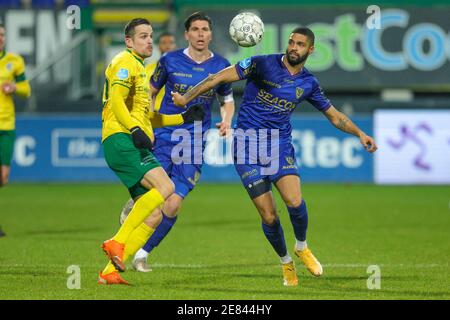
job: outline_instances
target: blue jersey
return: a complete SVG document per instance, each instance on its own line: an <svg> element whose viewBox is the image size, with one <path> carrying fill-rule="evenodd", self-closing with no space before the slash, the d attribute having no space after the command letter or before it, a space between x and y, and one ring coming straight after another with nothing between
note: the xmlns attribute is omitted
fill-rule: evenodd
<svg viewBox="0 0 450 320"><path fill-rule="evenodd" d="M166 85L165 94L160 107L159 112L163 114L177 114L185 111L185 109L175 106L172 100L171 91L183 94L203 80L210 74L214 74L231 65L227 60L219 55L215 54L210 58L202 63L198 63L191 59L186 53L187 49L180 49L168 53L161 58L151 78L151 83L155 88L159 89ZM203 122L203 131L209 130L211 124L211 108L213 103L216 99L215 94L225 96L232 93L231 84L223 84L201 95L189 103L187 107L199 103L203 105L205 109L205 116ZM178 128L183 128L193 131L194 124L184 124L179 126L161 128L157 131L161 130L169 134L174 130Z"/></svg>
<svg viewBox="0 0 450 320"><path fill-rule="evenodd" d="M293 111L302 101L306 100L321 112L325 111L331 106L331 102L326 98L315 76L305 68L299 73L292 76L282 61L283 54L273 54L262 56L254 56L241 61L235 66L240 78L247 79L243 99L240 108L237 121L237 128L245 129L279 129L279 137L281 142L291 140L291 134L292 128L290 122L290 117Z"/></svg>

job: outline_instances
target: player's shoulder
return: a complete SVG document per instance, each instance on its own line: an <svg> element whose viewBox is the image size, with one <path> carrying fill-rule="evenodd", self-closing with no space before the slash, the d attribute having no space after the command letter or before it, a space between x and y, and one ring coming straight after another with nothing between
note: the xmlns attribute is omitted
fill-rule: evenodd
<svg viewBox="0 0 450 320"><path fill-rule="evenodd" d="M161 57L160 61L169 61L175 59L175 60L181 58L179 57L183 57L183 49L178 49L168 52Z"/></svg>
<svg viewBox="0 0 450 320"><path fill-rule="evenodd" d="M301 76L303 80L307 79L313 83L314 83L318 84L319 82L316 76L305 67L303 67L302 72L301 70L302 74Z"/></svg>
<svg viewBox="0 0 450 320"><path fill-rule="evenodd" d="M230 65L230 64L229 60L224 57L221 55L215 52L213 52L214 56L213 55L213 60L219 63L226 64L226 65Z"/></svg>
<svg viewBox="0 0 450 320"><path fill-rule="evenodd" d="M139 67L139 62L136 57L132 56L134 55L126 50L117 54L112 60L110 66L113 68L126 68L131 70L129 71L133 71Z"/></svg>
<svg viewBox="0 0 450 320"><path fill-rule="evenodd" d="M8 60L15 61L24 62L24 60L22 56L18 54L11 52L5 52L5 58Z"/></svg>
<svg viewBox="0 0 450 320"><path fill-rule="evenodd" d="M153 61L155 62L152 62L146 65L145 67L146 71L153 71L155 70L158 63L158 61Z"/></svg>

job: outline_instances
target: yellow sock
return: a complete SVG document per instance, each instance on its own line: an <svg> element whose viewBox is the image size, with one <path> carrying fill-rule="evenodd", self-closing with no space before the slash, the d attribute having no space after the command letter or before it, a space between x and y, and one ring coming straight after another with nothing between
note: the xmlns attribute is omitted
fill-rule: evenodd
<svg viewBox="0 0 450 320"><path fill-rule="evenodd" d="M123 260L125 262L129 257L134 255L139 249L143 247L155 230L151 228L144 223L141 223L130 235L125 245ZM102 272L103 275L105 275L116 271L116 269L110 261Z"/></svg>
<svg viewBox="0 0 450 320"><path fill-rule="evenodd" d="M153 188L142 196L137 200L127 218L117 233L112 239L120 243L126 243L130 235L145 219L152 211L164 203L164 199L157 189Z"/></svg>
<svg viewBox="0 0 450 320"><path fill-rule="evenodd" d="M124 252L123 261L126 261L129 257L134 255L139 249L143 247L155 230L148 226L144 223L141 223L131 234L128 239L126 243Z"/></svg>

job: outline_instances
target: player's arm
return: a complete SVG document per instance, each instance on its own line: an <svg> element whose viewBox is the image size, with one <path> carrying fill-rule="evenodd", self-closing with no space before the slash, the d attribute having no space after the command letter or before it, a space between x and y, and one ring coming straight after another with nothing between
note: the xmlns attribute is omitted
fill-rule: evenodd
<svg viewBox="0 0 450 320"><path fill-rule="evenodd" d="M177 92L172 92L172 97L174 104L180 107L184 107L186 105L195 98L220 84L233 82L241 80L235 67L236 66L230 66L214 74L210 75L195 86L189 90L183 95L181 95Z"/></svg>
<svg viewBox="0 0 450 320"><path fill-rule="evenodd" d="M339 111L332 105L323 113L334 126L342 131L353 135L359 138L361 143L366 149L369 152L376 152L377 148L376 144L373 138L369 136L365 133L352 122L346 115Z"/></svg>
<svg viewBox="0 0 450 320"><path fill-rule="evenodd" d="M183 124L193 123L195 121L202 121L204 117L205 112L203 106L198 104L190 106L185 112L179 114L167 115L156 112L150 112L150 118L153 128L159 128L169 126L173 126Z"/></svg>
<svg viewBox="0 0 450 320"><path fill-rule="evenodd" d="M156 97L158 94L160 90L160 89L155 88L150 82L150 89L151 105L151 110L154 110Z"/></svg>
<svg viewBox="0 0 450 320"><path fill-rule="evenodd" d="M235 111L235 106L233 97L232 92L230 95L224 96L218 95L218 99L221 106L220 110L221 118L221 122L217 123L216 122L216 126L219 130L219 136L228 136L229 132L230 132L232 119Z"/></svg>
<svg viewBox="0 0 450 320"><path fill-rule="evenodd" d="M149 150L153 150L153 145L150 139L143 130L138 125L133 119L125 103L126 100L129 94L130 89L125 84L119 83L113 83L111 90L111 98L110 106L111 104L111 109L117 120L126 128L130 131L132 137L133 143L136 148L144 148Z"/></svg>
<svg viewBox="0 0 450 320"><path fill-rule="evenodd" d="M126 129L130 130L138 124L133 120L129 111L125 103L126 100L129 94L130 88L126 86L119 83L112 84L110 96L111 101L110 103L112 111L116 118Z"/></svg>
<svg viewBox="0 0 450 320"><path fill-rule="evenodd" d="M23 59L19 58L16 69L14 73L14 82L5 81L2 85L2 91L6 94L15 94L20 97L27 98L31 95L31 88L29 83L25 75L25 64Z"/></svg>

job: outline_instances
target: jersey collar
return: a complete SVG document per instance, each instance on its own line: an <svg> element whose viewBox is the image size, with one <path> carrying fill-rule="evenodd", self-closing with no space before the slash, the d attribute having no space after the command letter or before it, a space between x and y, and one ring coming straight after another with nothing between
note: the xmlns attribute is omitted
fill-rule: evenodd
<svg viewBox="0 0 450 320"><path fill-rule="evenodd" d="M183 54L189 58L191 60L198 64L201 64L207 61L208 61L214 57L214 53L211 51L210 50L211 56L209 58L201 62L195 61L189 54L189 48L186 48L183 50Z"/></svg>
<svg viewBox="0 0 450 320"><path fill-rule="evenodd" d="M134 59L135 57L144 67L144 59L137 54L132 50L128 49L126 49L126 51L133 55Z"/></svg>
<svg viewBox="0 0 450 320"><path fill-rule="evenodd" d="M299 73L293 74L292 75L286 66L283 61L283 58L285 58L285 54L282 54L280 60L279 58L279 62L282 67L290 76L291 77L298 77L304 74L305 70L305 67L303 66Z"/></svg>
<svg viewBox="0 0 450 320"><path fill-rule="evenodd" d="M6 52L5 50L1 51L0 52L0 59L1 59L5 56Z"/></svg>

